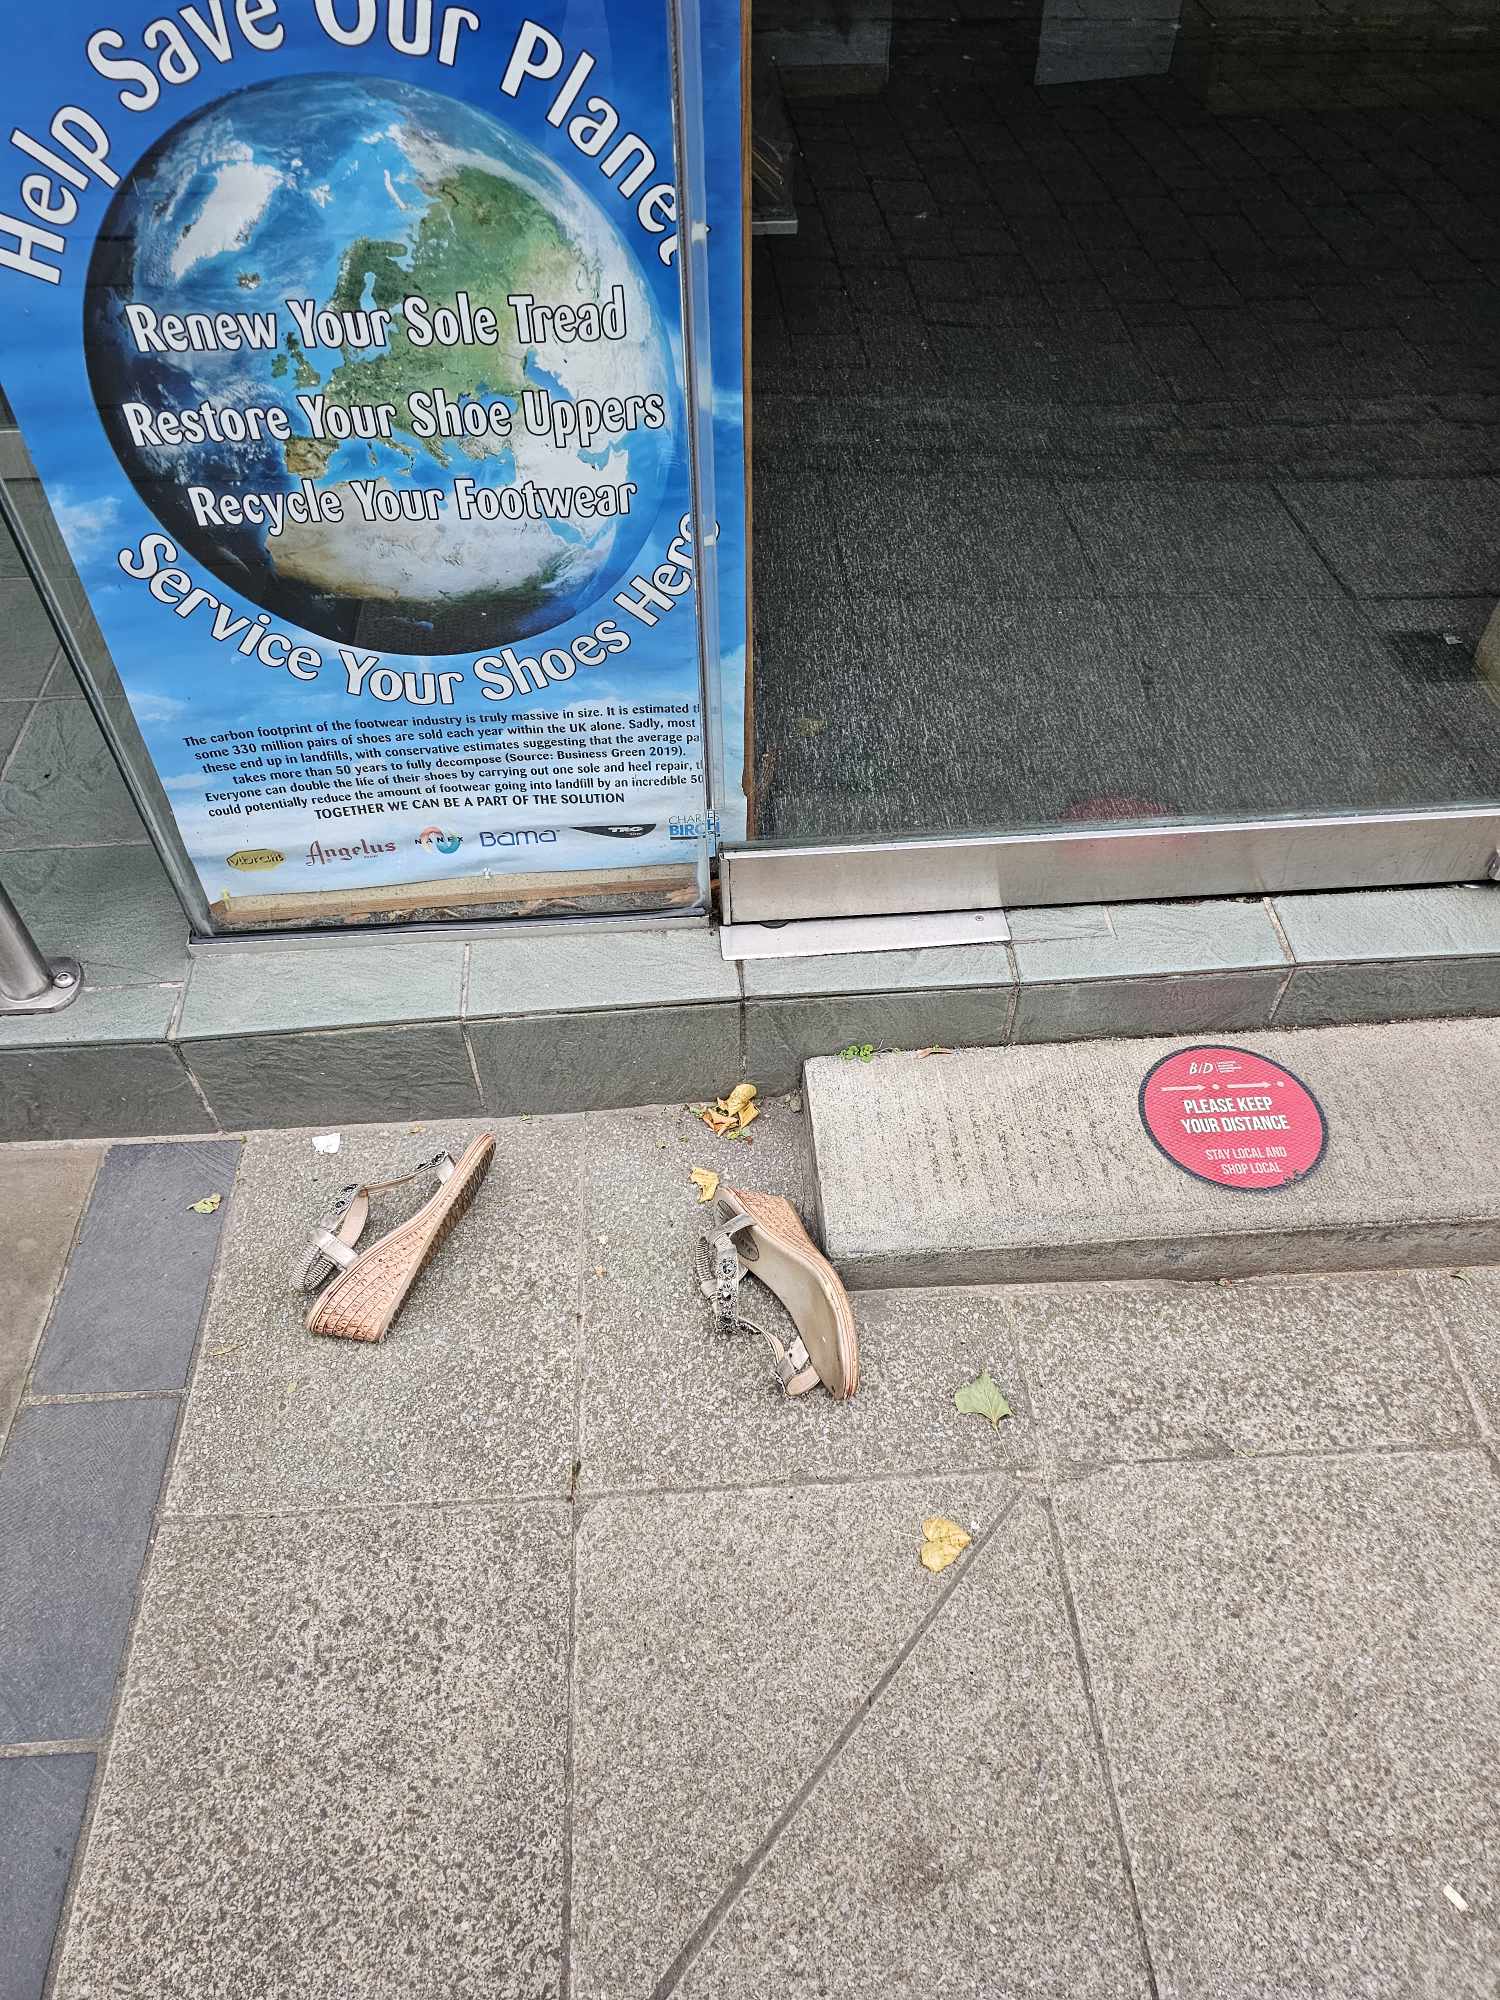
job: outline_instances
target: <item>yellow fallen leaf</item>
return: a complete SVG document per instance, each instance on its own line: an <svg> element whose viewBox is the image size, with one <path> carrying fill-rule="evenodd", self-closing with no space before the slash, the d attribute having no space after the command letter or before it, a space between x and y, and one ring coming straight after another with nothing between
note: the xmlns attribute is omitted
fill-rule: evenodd
<svg viewBox="0 0 1500 2000"><path fill-rule="evenodd" d="M923 1522L924 1541L920 1554L921 1565L929 1571L935 1573L945 1570L972 1542L972 1536L956 1523L944 1517L935 1516L925 1518Z"/></svg>
<svg viewBox="0 0 1500 2000"><path fill-rule="evenodd" d="M750 1123L760 1115L761 1107L757 1104L747 1102L742 1108L739 1114L739 1128L742 1132Z"/></svg>
<svg viewBox="0 0 1500 2000"><path fill-rule="evenodd" d="M714 1200L719 1184L719 1175L711 1170L700 1168L693 1168L690 1172L690 1179L699 1187L699 1204L706 1204Z"/></svg>
<svg viewBox="0 0 1500 2000"><path fill-rule="evenodd" d="M189 1205L190 1211L202 1214L213 1214L221 1207L222 1197L221 1193L215 1193Z"/></svg>
<svg viewBox="0 0 1500 2000"><path fill-rule="evenodd" d="M720 1100L720 1105L724 1112L733 1117L741 1117L743 1122L749 1122L744 1116L746 1109L757 1095L757 1087L752 1083L745 1082L736 1086L727 1097Z"/></svg>
<svg viewBox="0 0 1500 2000"><path fill-rule="evenodd" d="M702 1119L715 1133L721 1135L736 1126L736 1119L713 1107L706 1107L701 1114Z"/></svg>

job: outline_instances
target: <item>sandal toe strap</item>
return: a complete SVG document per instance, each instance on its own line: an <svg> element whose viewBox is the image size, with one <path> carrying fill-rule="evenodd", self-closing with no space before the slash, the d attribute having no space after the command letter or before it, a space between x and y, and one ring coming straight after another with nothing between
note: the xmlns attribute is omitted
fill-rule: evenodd
<svg viewBox="0 0 1500 2000"><path fill-rule="evenodd" d="M751 1332L762 1338L769 1348L774 1371L786 1396L801 1395L821 1381L799 1332L788 1344L774 1333L741 1315L738 1303L739 1289L746 1273L739 1242L753 1227L753 1218L743 1214L723 1219L700 1239L698 1253L702 1292L711 1304L716 1330L725 1333Z"/></svg>
<svg viewBox="0 0 1500 2000"><path fill-rule="evenodd" d="M310 1293L316 1290L340 1268L347 1268L356 1258L355 1246L367 1222L369 1210L368 1191L358 1184L349 1184L341 1190L334 1203L321 1220L309 1242L292 1265L289 1275L291 1289Z"/></svg>

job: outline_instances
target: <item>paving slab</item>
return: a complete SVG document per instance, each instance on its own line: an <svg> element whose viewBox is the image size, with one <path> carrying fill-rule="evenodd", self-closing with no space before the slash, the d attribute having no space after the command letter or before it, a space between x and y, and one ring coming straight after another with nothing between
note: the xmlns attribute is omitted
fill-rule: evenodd
<svg viewBox="0 0 1500 2000"><path fill-rule="evenodd" d="M1087 1659L1162 2000L1212 1995L1275 1995L1279 1999L1489 2000L1494 1992L1494 1885L1500 1850L1493 1805L1500 1779L1500 1653L1492 1591L1500 1545L1500 1482L1479 1451L1142 1467L1099 1473L1058 1492L1056 1506ZM1445 1885L1469 1903L1467 1914L1450 1905Z"/></svg>
<svg viewBox="0 0 1500 2000"><path fill-rule="evenodd" d="M986 1294L897 1293L858 1301L861 1379L854 1401L838 1405L820 1390L788 1401L774 1381L762 1341L718 1335L700 1290L695 1257L703 1220L689 1168L710 1165L726 1182L787 1195L806 1212L805 1119L773 1100L754 1127L756 1147L719 1139L675 1108L594 1117L588 1124L591 1225L584 1272L585 1319L579 1433L581 1492L805 1480L942 1468L985 1470L1027 1463L1034 1450L1008 1326L996 1301ZM1017 1415L997 1431L953 1409L952 1391L986 1364L1007 1390ZM742 1311L786 1337L791 1330L774 1297L752 1281L741 1294Z"/></svg>
<svg viewBox="0 0 1500 2000"><path fill-rule="evenodd" d="M82 1824L96 1761L92 1753L0 1758L0 1935L7 1941L0 1957L0 2000L41 2000L52 1952L55 1927L62 1908L76 1842Z"/></svg>
<svg viewBox="0 0 1500 2000"><path fill-rule="evenodd" d="M1189 1041L1175 1038L962 1051L935 1060L892 1054L862 1065L818 1058L807 1066L807 1095L825 1247L849 1283L863 1287L1111 1277L1197 1276L1500 1260L1500 1189L1492 1165L1500 1154L1500 1019L1259 1033L1233 1043L1288 1066L1314 1092L1329 1119L1323 1162L1301 1182L1254 1195L1199 1182L1159 1155L1138 1118L1138 1087L1152 1064Z"/></svg>
<svg viewBox="0 0 1500 2000"><path fill-rule="evenodd" d="M578 1527L572 1993L576 2000L645 2000L872 1695L954 1578L926 1573L917 1562L923 1517L937 1512L979 1528L991 1525L1017 1497L1011 1481L951 1477L793 1490L642 1496L591 1504Z"/></svg>
<svg viewBox="0 0 1500 2000"><path fill-rule="evenodd" d="M1280 1452L1431 1447L1473 1439L1476 1425L1427 1288L1444 1283L1436 1274L1363 1273L1208 1282L1004 1287L978 1296L998 1299L1030 1400L1031 1417L1054 1465L1180 1457L1230 1458ZM951 1312L973 1293L951 1289L929 1294ZM1483 1289L1476 1286L1473 1305L1482 1310ZM901 1293L861 1295L884 1301Z"/></svg>
<svg viewBox="0 0 1500 2000"><path fill-rule="evenodd" d="M287 1273L343 1183L389 1179L446 1146L457 1155L481 1126L345 1127L337 1155L318 1154L308 1132L255 1134L248 1140L166 1504L169 1513L273 1512L303 1506L390 1504L566 1492L572 1454L583 1122L538 1119L499 1123L495 1157L473 1205L420 1278L385 1341L377 1345L311 1337L305 1330L307 1295L291 1291ZM374 1196L366 1244L413 1212L435 1185L427 1182Z"/></svg>
<svg viewBox="0 0 1500 2000"><path fill-rule="evenodd" d="M6 1253L0 1264L0 1444L8 1428L67 1260L101 1157L98 1147L80 1146L38 1148L12 1147L0 1152L0 1213L8 1218Z"/></svg>
<svg viewBox="0 0 1500 2000"><path fill-rule="evenodd" d="M1482 1267L1425 1273L1420 1281L1467 1391L1480 1432L1493 1439L1500 1439L1500 1268Z"/></svg>
<svg viewBox="0 0 1500 2000"><path fill-rule="evenodd" d="M1044 1510L1029 1495L1008 1515L952 1595L728 1911L677 1989L685 2000L864 2000L873 1995L944 1995L947 2000L992 2000L999 1995L1068 1995L1070 2000L1148 2000L1150 1982Z"/></svg>
<svg viewBox="0 0 1500 2000"><path fill-rule="evenodd" d="M151 1398L25 1408L17 1418L0 1464L0 1743L58 1743L95 1739L105 1727L178 1409L175 1399Z"/></svg>
<svg viewBox="0 0 1500 2000"><path fill-rule="evenodd" d="M106 1156L33 1371L32 1393L45 1395L183 1388L225 1220L230 1210L241 1142L223 1139L172 1144L115 1145ZM196 1213L192 1204L218 1194L222 1205L212 1214Z"/></svg>
<svg viewBox="0 0 1500 2000"><path fill-rule="evenodd" d="M57 2000L402 2000L535 2000L557 1992L561 1929L568 1597L568 1510L557 1503L524 1509L438 1509L169 1525L158 1540L110 1758L79 1879L55 1988Z"/></svg>

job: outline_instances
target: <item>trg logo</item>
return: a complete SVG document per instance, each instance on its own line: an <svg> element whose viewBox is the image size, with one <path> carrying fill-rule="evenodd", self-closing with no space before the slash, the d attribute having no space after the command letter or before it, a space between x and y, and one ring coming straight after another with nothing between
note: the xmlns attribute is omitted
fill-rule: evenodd
<svg viewBox="0 0 1500 2000"><path fill-rule="evenodd" d="M462 836L445 832L438 827L429 827L417 835L415 843L430 852L435 851L446 855L456 852L462 844Z"/></svg>

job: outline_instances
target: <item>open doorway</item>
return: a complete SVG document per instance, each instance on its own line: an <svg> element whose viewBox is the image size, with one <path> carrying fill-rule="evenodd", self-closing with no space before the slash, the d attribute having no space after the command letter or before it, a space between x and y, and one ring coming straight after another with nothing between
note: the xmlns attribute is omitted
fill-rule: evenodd
<svg viewBox="0 0 1500 2000"><path fill-rule="evenodd" d="M1124 821L1428 807L1500 798L1500 704L1480 641L1500 595L1500 19L1491 0L1157 0L849 0L823 9L756 0L754 107L763 224L753 249L754 599L753 834L792 842Z"/></svg>

